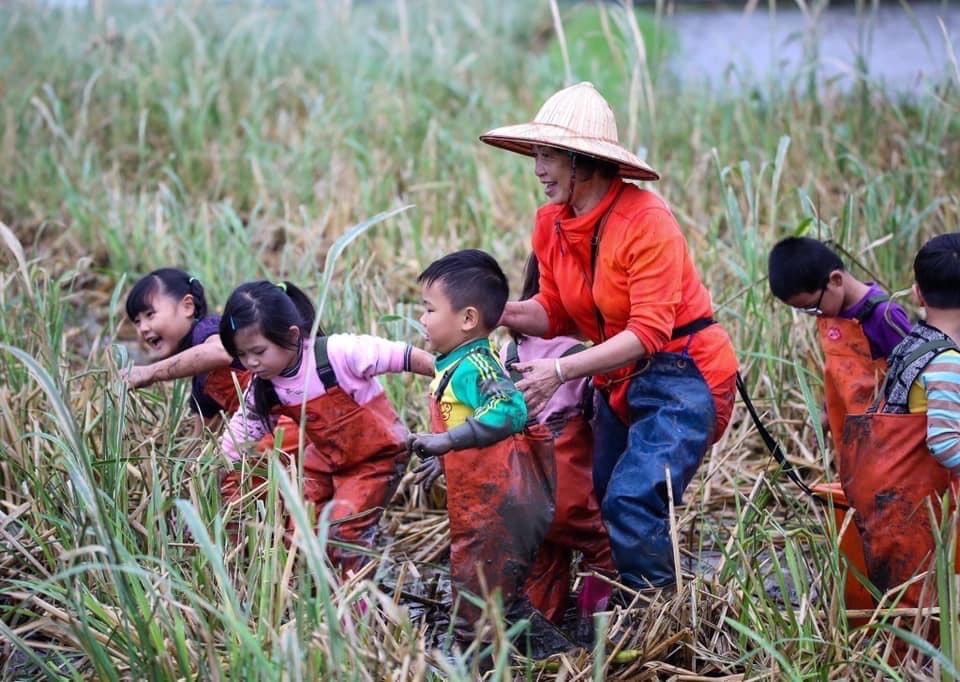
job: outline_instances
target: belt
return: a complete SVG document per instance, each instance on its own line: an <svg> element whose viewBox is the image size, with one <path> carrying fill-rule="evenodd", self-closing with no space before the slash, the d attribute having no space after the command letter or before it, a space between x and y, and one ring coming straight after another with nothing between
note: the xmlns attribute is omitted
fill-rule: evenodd
<svg viewBox="0 0 960 682"><path fill-rule="evenodd" d="M717 323L714 318L707 318L700 318L682 326L674 329L671 336L671 340L676 340L691 335Z"/></svg>
<svg viewBox="0 0 960 682"><path fill-rule="evenodd" d="M674 329L671 336L671 340L676 340L696 333L716 323L713 318L699 318L685 325ZM650 358L646 356L639 359L632 372L624 376L611 380L607 380L602 386L598 387L604 392L608 394L610 390L611 386L631 379L643 371L649 363Z"/></svg>

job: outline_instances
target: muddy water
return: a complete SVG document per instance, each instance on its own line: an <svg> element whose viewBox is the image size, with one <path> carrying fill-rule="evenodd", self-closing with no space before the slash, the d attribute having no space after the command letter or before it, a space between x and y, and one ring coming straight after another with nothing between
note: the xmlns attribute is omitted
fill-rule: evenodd
<svg viewBox="0 0 960 682"><path fill-rule="evenodd" d="M960 7L930 3L912 6L910 13L894 3L858 15L853 6L826 8L814 23L800 11L782 4L773 13L762 2L751 14L736 8L715 9L682 5L663 21L678 35L679 45L667 67L687 85L703 84L716 91L778 81L800 74L813 45L816 49L819 80L832 79L842 88L855 84L858 57L863 57L868 77L900 92L915 92L929 89L931 81L948 75L958 81L960 77L951 61L949 47L960 54Z"/></svg>

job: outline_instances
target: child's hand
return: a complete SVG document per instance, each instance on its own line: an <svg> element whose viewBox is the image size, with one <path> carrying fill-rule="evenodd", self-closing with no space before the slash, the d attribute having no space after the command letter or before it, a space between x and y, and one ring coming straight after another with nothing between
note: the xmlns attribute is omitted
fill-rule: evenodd
<svg viewBox="0 0 960 682"><path fill-rule="evenodd" d="M133 366L128 369L121 370L121 376L127 381L129 388L134 389L144 388L153 384L155 380L149 366Z"/></svg>
<svg viewBox="0 0 960 682"><path fill-rule="evenodd" d="M445 454L451 450L453 446L452 439L448 433L443 433L431 434L422 433L418 434L409 434L407 441L408 450L422 459L434 457Z"/></svg>
<svg viewBox="0 0 960 682"><path fill-rule="evenodd" d="M424 490L429 490L433 484L443 473L442 467L440 461L437 457L430 457L424 461L414 469L415 478L414 476L415 483L422 485Z"/></svg>

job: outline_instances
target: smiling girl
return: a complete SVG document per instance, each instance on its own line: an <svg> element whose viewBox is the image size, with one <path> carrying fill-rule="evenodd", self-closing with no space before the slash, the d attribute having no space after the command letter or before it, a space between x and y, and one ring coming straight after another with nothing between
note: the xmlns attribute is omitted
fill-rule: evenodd
<svg viewBox="0 0 960 682"><path fill-rule="evenodd" d="M197 424L198 432L205 422L209 425L222 412L233 412L239 404L235 381L243 388L248 379L241 365L233 360L220 343L219 334L220 317L209 314L203 286L198 279L177 268L163 268L154 271L136 282L127 297L126 312L148 351L152 364L131 367L125 376L132 388L146 387L156 382L192 377L190 409L200 417Z"/></svg>

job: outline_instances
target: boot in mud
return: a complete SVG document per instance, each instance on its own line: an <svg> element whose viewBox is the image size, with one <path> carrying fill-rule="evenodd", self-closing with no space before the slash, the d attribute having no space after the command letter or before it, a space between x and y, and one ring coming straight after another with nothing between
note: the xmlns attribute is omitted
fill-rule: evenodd
<svg viewBox="0 0 960 682"><path fill-rule="evenodd" d="M577 599L577 620L574 633L574 642L587 649L591 649L595 642L595 627L593 615L608 608L613 591L611 584L594 576L586 576L583 581L581 589Z"/></svg>
<svg viewBox="0 0 960 682"><path fill-rule="evenodd" d="M594 646L596 639L595 626L592 614L578 617L573 635L573 641L584 649L591 650Z"/></svg>
<svg viewBox="0 0 960 682"><path fill-rule="evenodd" d="M529 620L529 628L517 640L515 644L520 653L534 660L540 660L556 654L576 648L576 644L572 641L554 624L524 598L511 608L507 616L508 622L514 623L522 618Z"/></svg>

